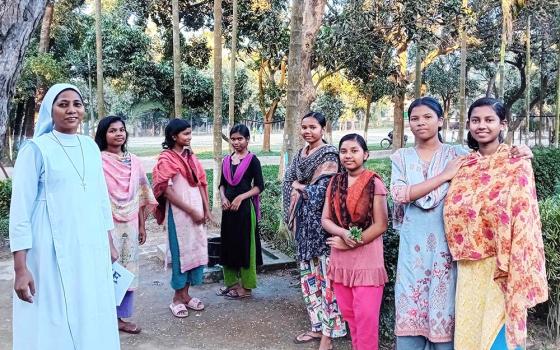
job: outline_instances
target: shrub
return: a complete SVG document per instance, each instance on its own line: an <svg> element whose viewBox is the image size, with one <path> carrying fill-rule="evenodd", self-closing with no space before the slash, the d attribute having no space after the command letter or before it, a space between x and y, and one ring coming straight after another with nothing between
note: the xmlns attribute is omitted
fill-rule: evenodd
<svg viewBox="0 0 560 350"><path fill-rule="evenodd" d="M547 276L549 289L549 300L546 305L547 313L547 324L550 335L557 339L560 338L560 196L555 196L546 199L540 203L540 210L542 225L542 229L546 261Z"/></svg>
<svg viewBox="0 0 560 350"><path fill-rule="evenodd" d="M12 183L10 179L6 180L0 181L0 218L6 218L9 216L11 196L12 187Z"/></svg>
<svg viewBox="0 0 560 350"><path fill-rule="evenodd" d="M533 148L534 156L532 162L536 184L538 198L541 200L549 197L559 192L560 186L560 166L560 149L550 148Z"/></svg>
<svg viewBox="0 0 560 350"><path fill-rule="evenodd" d="M2 244L2 240L8 237L9 231L9 216L11 196L11 180L7 179L9 180L0 181L0 245Z"/></svg>

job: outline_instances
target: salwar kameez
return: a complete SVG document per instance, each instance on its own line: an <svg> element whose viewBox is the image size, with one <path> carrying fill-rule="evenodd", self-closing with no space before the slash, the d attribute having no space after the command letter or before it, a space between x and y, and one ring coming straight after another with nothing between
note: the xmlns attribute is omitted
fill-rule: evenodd
<svg viewBox="0 0 560 350"><path fill-rule="evenodd" d="M300 150L286 171L283 186L283 199L284 221L294 236L296 243L296 253L300 269L300 281L302 288L304 302L310 318L311 330L333 338L341 337L346 335L346 327L341 315L332 286L326 275L330 249L326 243L327 235L321 224L321 217L327 188L331 177L339 171L338 149L331 145L323 145L309 152L307 147ZM295 180L306 186L303 191L294 190L292 185Z"/></svg>
<svg viewBox="0 0 560 350"><path fill-rule="evenodd" d="M251 203L251 220L250 239L249 262L249 266L247 267L233 268L226 265L223 266L224 283L228 288L233 286L240 282L242 287L246 289L253 289L257 287L257 278L256 235L256 230L257 226L255 210L253 205Z"/></svg>
<svg viewBox="0 0 560 350"><path fill-rule="evenodd" d="M221 251L220 262L223 267L224 285L229 288L239 283L244 289L253 289L257 287L257 267L263 264L258 222L260 218L260 196L244 199L237 210L223 210L220 233L221 241ZM232 164L231 156L229 155L224 158L219 188L223 188L225 197L232 202L239 196L250 191L253 187L257 187L260 194L265 188L260 162L254 154L249 153L237 164Z"/></svg>
<svg viewBox="0 0 560 350"><path fill-rule="evenodd" d="M467 152L461 147L443 144L435 154L430 162L422 161L414 147L401 149L391 156L392 163L391 190L394 202L393 226L398 232L400 237L399 244L397 274L395 284L395 332L398 350L422 350L426 347L438 349L453 349L453 340L455 317L456 264L452 260L445 234L443 218L444 200L449 186L447 182L421 198L411 201L409 196L410 188L440 174L451 160Z"/></svg>
<svg viewBox="0 0 560 350"><path fill-rule="evenodd" d="M140 220L146 219L138 217L142 209L142 215L149 215L157 204L150 187L144 170L139 159L134 155L127 152L121 155L103 151L102 156L104 173L110 198L114 224L114 228L111 232L113 243L119 254L118 262L125 268L134 274L134 278L122 302L117 308L117 318L127 318L132 316L133 310L134 291L138 288L139 281L139 230Z"/></svg>
<svg viewBox="0 0 560 350"><path fill-rule="evenodd" d="M207 237L205 224L195 222L191 216L181 208L166 200L165 193L168 188L180 196L180 200L188 205L203 216L208 205L207 183L204 169L196 157L188 149L180 153L173 150L164 150L160 155L153 171L153 182L154 194L158 201L158 205L155 214L158 224L166 223L169 250L171 254L172 264L172 270L171 287L176 291L191 285L196 285L202 283L204 267L208 262Z"/></svg>
<svg viewBox="0 0 560 350"><path fill-rule="evenodd" d="M459 279L457 291L457 328L455 346L457 350L485 350L498 347L493 344L500 333L502 322L505 318L507 349L525 348L527 333L527 309L547 300L548 292L544 251L534 177L530 162L519 158L509 158L510 147L502 143L494 154L486 156L472 152L467 159L469 166L463 166L452 181L445 203L444 215L447 239L453 258L459 262Z"/></svg>

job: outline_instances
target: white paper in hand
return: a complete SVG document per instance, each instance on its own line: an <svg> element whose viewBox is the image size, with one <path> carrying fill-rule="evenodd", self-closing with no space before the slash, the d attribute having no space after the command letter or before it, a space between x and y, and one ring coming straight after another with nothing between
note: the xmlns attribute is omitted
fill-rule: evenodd
<svg viewBox="0 0 560 350"><path fill-rule="evenodd" d="M121 265L116 262L112 264L113 274L113 279L115 290L115 295L116 305L120 306L121 303L134 278L134 274L129 271Z"/></svg>

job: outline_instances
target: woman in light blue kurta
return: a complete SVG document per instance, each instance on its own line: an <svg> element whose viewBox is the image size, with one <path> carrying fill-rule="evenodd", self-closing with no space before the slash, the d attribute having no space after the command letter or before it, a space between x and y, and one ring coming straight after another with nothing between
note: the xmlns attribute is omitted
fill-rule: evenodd
<svg viewBox="0 0 560 350"><path fill-rule="evenodd" d="M43 101L33 139L21 148L15 165L10 216L10 243L16 271L15 290L13 301L13 348L19 350L48 349L111 350L120 349L112 276L110 246L108 231L114 226L98 148L91 138L75 134L85 112L77 87L66 84L57 84L48 91Z"/></svg>

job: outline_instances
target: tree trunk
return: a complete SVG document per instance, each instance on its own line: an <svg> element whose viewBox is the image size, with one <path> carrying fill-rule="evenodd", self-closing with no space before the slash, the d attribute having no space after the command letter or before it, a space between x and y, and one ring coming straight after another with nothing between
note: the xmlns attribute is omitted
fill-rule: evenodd
<svg viewBox="0 0 560 350"><path fill-rule="evenodd" d="M272 123L277 106L280 101L279 98L272 101L271 105L268 110L269 111L264 112L264 88L263 81L264 67L264 63L259 71L259 82L260 104L263 111L264 130L263 139L263 151L270 152L270 140L272 129ZM281 74L278 86L282 88L285 84L286 78L286 63L283 58L280 64L280 70ZM274 71L270 71L270 79L273 80L274 78L274 74L276 70L272 70Z"/></svg>
<svg viewBox="0 0 560 350"><path fill-rule="evenodd" d="M557 149L559 147L559 143L560 121L560 50L558 50L557 59L558 63L556 85L557 83L556 90L556 97L555 102L556 108L555 112L554 133L554 145Z"/></svg>
<svg viewBox="0 0 560 350"><path fill-rule="evenodd" d="M221 206L219 187L221 170L222 156L222 0L214 0L214 31L213 35L214 43L214 58L213 67L214 73L213 110L214 114L213 133L213 156L214 160L213 173L213 209L219 209Z"/></svg>
<svg viewBox="0 0 560 350"><path fill-rule="evenodd" d="M96 33L96 60L97 82L97 102L98 118L101 119L105 116L104 100L103 77L103 69L102 48L101 13L101 0L95 0L95 11Z"/></svg>
<svg viewBox="0 0 560 350"><path fill-rule="evenodd" d="M298 119L310 111L311 104L316 100L316 88L312 78L313 53L317 35L322 23L326 2L326 0L304 0L303 19L303 39L301 57L301 82L302 92L298 102ZM303 140L299 136L298 132L294 140L299 147L303 144Z"/></svg>
<svg viewBox="0 0 560 350"><path fill-rule="evenodd" d="M30 38L40 22L44 12L46 0L21 0L19 1L13 1L3 2L3 8L0 12L0 141L5 139L11 99L15 91L16 84L20 75L24 56L29 43ZM0 145L4 145L1 141Z"/></svg>
<svg viewBox="0 0 560 350"><path fill-rule="evenodd" d="M449 114L451 102L451 98L445 98L441 101L443 101L443 125L442 129L443 129L442 137L444 142L446 142L447 138L447 134L449 126Z"/></svg>
<svg viewBox="0 0 560 350"><path fill-rule="evenodd" d="M364 126L364 138L367 144L368 133L369 123L371 113L371 107L372 99L371 95L368 95L366 98L366 108Z"/></svg>
<svg viewBox="0 0 560 350"><path fill-rule="evenodd" d="M272 103L268 110L264 116L263 141L262 152L271 152L270 141L271 134L272 128L272 121L278 105L279 101L280 100L276 99Z"/></svg>
<svg viewBox="0 0 560 350"><path fill-rule="evenodd" d="M464 134L466 123L465 124L466 116L466 87L467 71L466 67L467 53L467 39L466 34L465 21L462 19L461 24L460 35L460 43L461 47L460 56L459 98L459 117L458 140L459 144L463 145L465 137ZM468 0L463 0L462 6L464 11L466 11L468 7Z"/></svg>
<svg viewBox="0 0 560 350"><path fill-rule="evenodd" d="M181 118L182 114L182 102L181 79L181 56L180 37L179 12L179 0L172 0L172 30L173 52L173 67L174 89L174 114L175 118Z"/></svg>
<svg viewBox="0 0 560 350"><path fill-rule="evenodd" d="M327 142L331 144L333 143L332 130L332 122L331 120L327 120L326 125L325 132L326 130L326 136Z"/></svg>
<svg viewBox="0 0 560 350"><path fill-rule="evenodd" d="M422 75L422 69L421 65L422 65L421 51L419 45L419 43L416 43L416 49L415 70L415 86L414 93L415 99L417 99L421 97Z"/></svg>
<svg viewBox="0 0 560 350"><path fill-rule="evenodd" d="M393 132L393 152L404 146L404 104L407 82L407 49L408 43L402 43L397 52L397 61L396 86L393 96L393 117L394 121Z"/></svg>
<svg viewBox="0 0 560 350"><path fill-rule="evenodd" d="M485 97L492 97L493 95L493 93L492 92L495 86L496 76L496 74L493 74L488 83L485 95Z"/></svg>
<svg viewBox="0 0 560 350"><path fill-rule="evenodd" d="M50 44L50 30L53 17L54 3L53 1L49 1L46 6L44 15L42 21L40 35L40 39L38 49L38 54L44 54L48 52ZM46 93L47 87L40 77L38 77L37 85L35 95L35 99L34 122L32 123L32 127L34 130L34 126L37 121L39 111L43 98Z"/></svg>
<svg viewBox="0 0 560 350"><path fill-rule="evenodd" d="M546 87L545 70L545 55L544 38L541 42L540 68L540 74L539 97L539 116L537 125L538 137L538 145L542 147L542 136L543 132L542 131L543 126L544 110L543 112L544 104L545 93L544 91Z"/></svg>
<svg viewBox="0 0 560 350"><path fill-rule="evenodd" d="M303 4L304 0L293 0L291 5L290 36L290 41L288 63L288 76L286 106L286 114L284 124L284 130L282 152L282 157L280 163L279 180L283 179L285 169L292 160L297 150L297 132L299 129L297 125L299 98L301 94L301 82L300 75L302 71L302 48Z"/></svg>
<svg viewBox="0 0 560 350"><path fill-rule="evenodd" d="M525 74L526 78L525 99L525 107L526 111L525 122L525 141L526 145L529 145L530 125L530 111L531 81L530 73L531 63L531 16L528 17L526 32L526 55Z"/></svg>
<svg viewBox="0 0 560 350"><path fill-rule="evenodd" d="M498 98L503 100L505 95L505 61L506 49L511 33L512 17L510 0L501 0L502 16L502 24L501 43L500 48L499 77Z"/></svg>
<svg viewBox="0 0 560 350"><path fill-rule="evenodd" d="M230 75L229 90L228 129L234 126L235 120L234 116L235 108L235 95L236 61L238 21L238 0L233 0L233 10L232 37L231 49L230 58Z"/></svg>
<svg viewBox="0 0 560 350"><path fill-rule="evenodd" d="M400 89L400 91L393 96L393 102L394 106L393 113L394 122L393 135L393 152L404 146L404 109L405 91Z"/></svg>

